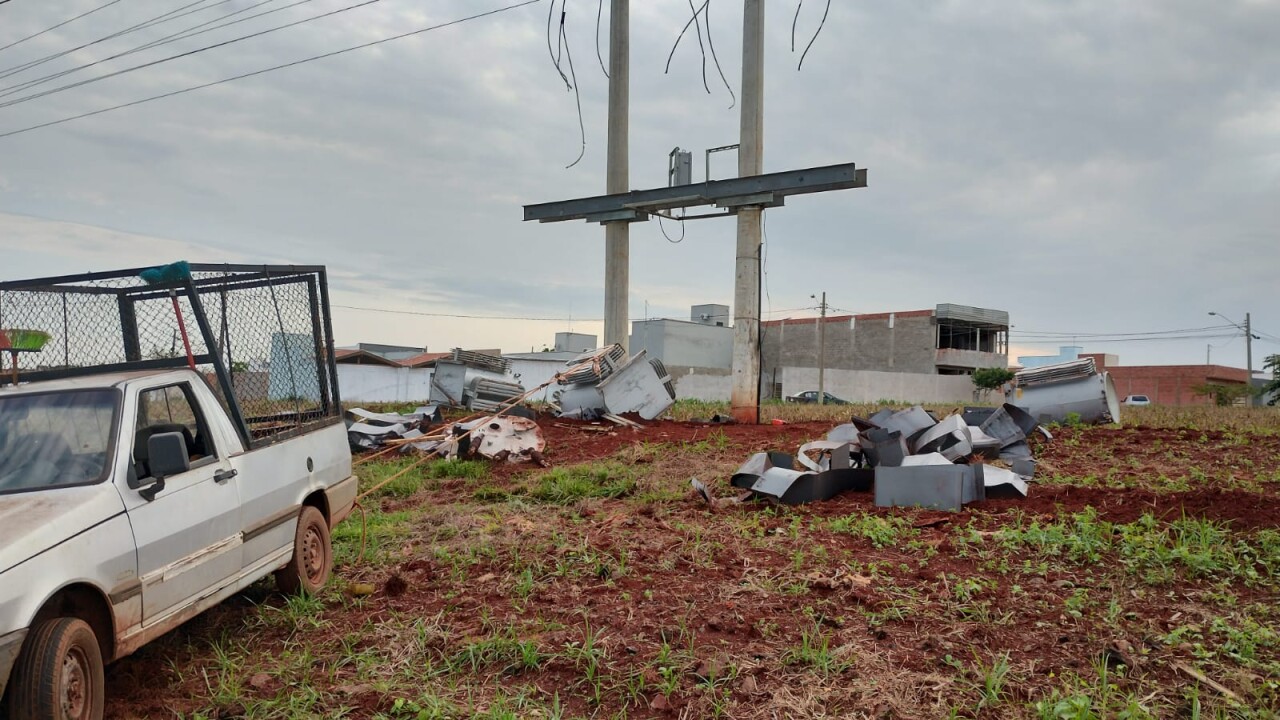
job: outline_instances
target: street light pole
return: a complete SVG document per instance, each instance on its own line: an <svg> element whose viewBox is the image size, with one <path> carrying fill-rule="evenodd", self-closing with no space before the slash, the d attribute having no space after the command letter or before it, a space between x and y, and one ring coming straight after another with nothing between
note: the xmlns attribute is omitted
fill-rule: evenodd
<svg viewBox="0 0 1280 720"><path fill-rule="evenodd" d="M1252 343L1254 336L1251 329L1251 313L1246 312L1244 327L1219 313L1211 311L1208 314L1212 316L1222 317L1221 318L1245 333L1246 345L1247 375L1246 387L1248 391L1248 403L1250 407L1255 406L1255 400L1253 392L1253 376Z"/></svg>

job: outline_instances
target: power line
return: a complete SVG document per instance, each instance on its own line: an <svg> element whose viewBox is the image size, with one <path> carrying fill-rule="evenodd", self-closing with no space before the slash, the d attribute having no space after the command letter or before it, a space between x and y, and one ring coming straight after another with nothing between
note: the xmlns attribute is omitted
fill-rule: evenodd
<svg viewBox="0 0 1280 720"><path fill-rule="evenodd" d="M803 52L797 67L798 72L800 70L807 55L816 40L822 31L828 16L831 5L831 0L827 0L823 15L820 24ZM799 11L799 7L797 7L797 14Z"/></svg>
<svg viewBox="0 0 1280 720"><path fill-rule="evenodd" d="M269 14L281 11L313 0L301 0L286 6L229 22L202 30L200 28L222 21L274 1L275 0L260 0L260 2L176 32L158 39L144 43L131 49L94 61L0 89L0 97L11 95L47 82L102 63L213 31ZM230 1L222 0L212 6L203 9L207 10Z"/></svg>
<svg viewBox="0 0 1280 720"><path fill-rule="evenodd" d="M1031 330L1019 331L1012 331L1011 335L1022 337L1028 337L1032 336L1049 338L1058 337L1063 339L1078 338L1087 339L1097 337L1135 337L1204 332L1222 330L1233 327L1229 325L1216 325L1203 327L1168 330L1127 333L1123 332L1116 332L1115 333L1038 331Z"/></svg>
<svg viewBox="0 0 1280 720"><path fill-rule="evenodd" d="M7 45L0 47L0 51L5 50L61 27L120 2L122 0L111 0L111 1L75 16L69 19L50 27L12 42ZM7 2L10 0L3 0L0 4Z"/></svg>
<svg viewBox="0 0 1280 720"><path fill-rule="evenodd" d="M384 308L334 304L330 307L341 309L366 312L453 319L518 321L535 322L604 322L604 318L558 317L534 316L511 316L450 313L404 310ZM773 313L792 312L802 310L813 310L812 306L771 311ZM644 318L631 318L632 322L652 319L644 316Z"/></svg>
<svg viewBox="0 0 1280 720"><path fill-rule="evenodd" d="M436 25L430 26L369 42L234 76L149 97L138 100L35 125L0 134L0 139L97 115L195 91L234 81L256 76L310 62L335 56L435 30L498 14L536 3L542 0L525 0L521 2Z"/></svg>
<svg viewBox="0 0 1280 720"><path fill-rule="evenodd" d="M8 107L86 85L196 54L258 37L280 30L285 29L375 3L381 0L363 0L362 2L250 34L234 38L119 70L99 76L72 83L0 103L0 108Z"/></svg>
<svg viewBox="0 0 1280 720"><path fill-rule="evenodd" d="M1155 337L1114 338L1094 339L1089 340L1089 344L1148 342L1190 340L1203 340L1228 338L1234 336L1226 334L1201 334L1199 335L1165 336ZM1034 340L1012 339L1010 341L1023 345L1044 344L1048 345L1059 344L1059 340Z"/></svg>
<svg viewBox="0 0 1280 720"><path fill-rule="evenodd" d="M192 6L204 4L208 0L195 0L195 1L171 11L93 41L19 65L0 70L0 79L19 73L50 61L106 41L128 34L137 30L163 23L181 16L169 17Z"/></svg>

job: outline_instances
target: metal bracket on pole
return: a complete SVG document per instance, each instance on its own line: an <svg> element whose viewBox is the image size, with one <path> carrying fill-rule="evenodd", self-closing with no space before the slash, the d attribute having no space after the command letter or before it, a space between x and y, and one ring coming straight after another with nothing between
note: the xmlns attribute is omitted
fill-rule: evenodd
<svg viewBox="0 0 1280 720"><path fill-rule="evenodd" d="M750 206L765 208L774 207L782 207L785 203L785 197L770 192L724 198L717 200L714 205L723 208L736 208Z"/></svg>

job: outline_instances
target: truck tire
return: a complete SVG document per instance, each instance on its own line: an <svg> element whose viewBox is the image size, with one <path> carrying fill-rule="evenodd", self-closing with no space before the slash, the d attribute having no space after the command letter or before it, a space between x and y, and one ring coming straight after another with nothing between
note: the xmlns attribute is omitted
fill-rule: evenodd
<svg viewBox="0 0 1280 720"><path fill-rule="evenodd" d="M46 620L33 630L15 668L10 689L10 720L101 720L104 709L104 666L98 641L91 627L83 621L75 618L62 617Z"/></svg>
<svg viewBox="0 0 1280 720"><path fill-rule="evenodd" d="M333 559L329 528L323 514L315 507L303 506L296 529L293 555L287 565L276 572L277 587L286 594L296 594L302 591L311 594L318 593L325 585L332 569Z"/></svg>

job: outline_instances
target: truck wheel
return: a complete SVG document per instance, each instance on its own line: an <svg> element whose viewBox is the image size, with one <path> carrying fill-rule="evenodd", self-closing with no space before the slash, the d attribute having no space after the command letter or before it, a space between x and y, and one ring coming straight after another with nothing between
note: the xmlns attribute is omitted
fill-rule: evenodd
<svg viewBox="0 0 1280 720"><path fill-rule="evenodd" d="M10 720L101 720L104 709L104 678L103 661L98 640L88 624L78 618L52 618L33 629L16 667L10 691Z"/></svg>
<svg viewBox="0 0 1280 720"><path fill-rule="evenodd" d="M319 592L327 582L332 568L333 558L328 524L320 511L313 506L303 506L295 535L293 555L287 566L276 572L277 587L284 593L293 594L303 591L313 594Z"/></svg>

